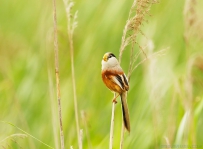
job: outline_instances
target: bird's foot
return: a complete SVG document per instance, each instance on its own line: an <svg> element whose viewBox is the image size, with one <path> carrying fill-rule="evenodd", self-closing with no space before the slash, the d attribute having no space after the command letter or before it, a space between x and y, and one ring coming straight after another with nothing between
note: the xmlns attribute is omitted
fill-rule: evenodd
<svg viewBox="0 0 203 149"><path fill-rule="evenodd" d="M112 101L112 103L118 104L117 103L117 101L115 97Z"/></svg>
<svg viewBox="0 0 203 149"><path fill-rule="evenodd" d="M116 105L117 101L118 100L116 100L119 95L119 93L117 96L113 98L112 103L113 101Z"/></svg>

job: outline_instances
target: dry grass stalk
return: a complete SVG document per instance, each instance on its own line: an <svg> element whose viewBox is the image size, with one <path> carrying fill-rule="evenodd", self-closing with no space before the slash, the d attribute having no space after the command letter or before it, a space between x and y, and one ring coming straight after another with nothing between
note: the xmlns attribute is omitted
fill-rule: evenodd
<svg viewBox="0 0 203 149"><path fill-rule="evenodd" d="M112 103L112 114L111 119L110 132L110 138L109 142L110 140L109 145L109 149L112 149L113 147L113 141L114 127L114 118L115 108L115 104L117 103L113 102ZM114 92L114 97L115 99L116 95Z"/></svg>
<svg viewBox="0 0 203 149"><path fill-rule="evenodd" d="M110 133L110 140L109 149L112 149L113 147L113 139L114 125L114 118L115 106L115 102L112 102L112 113L111 120ZM116 94L114 94L114 97L116 97Z"/></svg>
<svg viewBox="0 0 203 149"><path fill-rule="evenodd" d="M27 137L29 137L25 134L13 134L9 136L8 136L0 141L0 145L1 144L6 141L10 139L18 137L23 139Z"/></svg>
<svg viewBox="0 0 203 149"><path fill-rule="evenodd" d="M149 13L149 12L151 5L157 2L156 0L134 0L134 1L130 10L129 16L123 31L123 33L120 50L119 55L119 63L121 63L122 56L124 51L128 45L131 45L131 51L129 68L128 75L128 79L130 82L130 77L133 71L141 64L148 59L143 47L139 45L139 47L141 50L135 56L134 53L134 47L136 43L139 44L136 42L136 38L139 33L145 37L147 38L144 33L140 29L143 22L147 22L147 20L145 20L145 16L151 16ZM124 127L122 124L121 136L120 145L120 149L122 149L123 145L124 135ZM135 64L136 61L139 56L140 56L141 52L145 55L145 59L144 59L136 65Z"/></svg>
<svg viewBox="0 0 203 149"><path fill-rule="evenodd" d="M0 121L2 123L8 124L9 125L19 130L25 134L26 135L34 139L44 145L49 148L54 149L53 147L52 147L40 140L35 137L22 129L15 125L7 121Z"/></svg>
<svg viewBox="0 0 203 149"><path fill-rule="evenodd" d="M83 136L83 131L84 130L80 129L80 140L79 144L81 145L79 145L81 148L82 149Z"/></svg>
<svg viewBox="0 0 203 149"><path fill-rule="evenodd" d="M184 100L186 104L185 103L186 107L184 107L188 110L190 110L189 121L188 120L189 125L188 123L189 130L191 134L191 139L193 144L196 144L196 135L194 129L195 131L194 115L194 105L193 107L194 103L193 90L193 84L194 76L192 74L193 68L195 64L196 57L192 58L191 58L188 63L187 74L185 84L185 88L187 100ZM189 134L188 137L190 137Z"/></svg>
<svg viewBox="0 0 203 149"><path fill-rule="evenodd" d="M124 136L125 128L123 122L122 125L121 136L120 145L120 149L124 148L123 147Z"/></svg>
<svg viewBox="0 0 203 149"><path fill-rule="evenodd" d="M197 3L196 0L186 0L185 3L184 11L185 23L189 26L193 26L197 18L196 17L195 7Z"/></svg>
<svg viewBox="0 0 203 149"><path fill-rule="evenodd" d="M182 119L184 120L185 115L187 116L187 122L185 119L184 124L182 121L180 124L178 130L179 133L177 133L176 139L178 142L182 142L186 143L189 139L190 140L192 144L196 144L195 124L194 111L194 105L193 88L193 83L194 77L192 74L193 68L195 64L195 61L196 57L192 57L188 62L187 68L187 72L185 76L184 82L184 86L182 87L181 83L177 83L176 88L177 91L184 109L185 113Z"/></svg>
<svg viewBox="0 0 203 149"><path fill-rule="evenodd" d="M185 30L185 34L184 36L187 43L188 43L189 39L188 39L191 34L191 32L190 28L194 27L195 23L196 25L197 18L195 10L196 2L196 0L187 0L185 1L184 14Z"/></svg>
<svg viewBox="0 0 203 149"><path fill-rule="evenodd" d="M80 136L79 124L78 111L77 97L76 90L75 76L74 63L74 53L73 38L73 34L74 30L77 26L77 21L76 23L77 15L77 11L73 16L72 18L71 10L74 5L73 1L63 0L65 6L67 19L67 24L68 24L67 28L68 38L70 49L71 64L72 80L73 89L74 101L75 118L76 122L76 128L77 132L78 140L79 149L82 149L82 146L80 142L81 139Z"/></svg>
<svg viewBox="0 0 203 149"><path fill-rule="evenodd" d="M190 50L190 44L195 41L193 40L192 42L192 37L194 37L197 39L199 39L195 37L200 37L200 41L202 37L201 31L202 29L202 18L199 18L197 14L196 8L197 4L197 0L186 0L184 10L184 22L185 28L184 37L187 49ZM191 135L187 134L187 139L190 138L191 138L191 140L192 144L196 144L195 124L194 119L194 108L193 85L194 76L192 74L193 66L195 65L195 61L196 57L190 57L189 61L188 61L186 78L185 83L185 94L186 100L183 100L185 111L191 111L189 117L188 126L188 130Z"/></svg>
<svg viewBox="0 0 203 149"><path fill-rule="evenodd" d="M185 3L184 10L183 15L184 13L184 23L185 27L184 38L187 45L188 45L193 42L191 41L192 37L194 37L199 40L202 41L203 37L202 33L203 29L202 25L203 21L202 19L202 15L198 12L197 7L199 5L197 0L186 0Z"/></svg>
<svg viewBox="0 0 203 149"><path fill-rule="evenodd" d="M143 23L144 22L148 22L145 20L145 16L151 16L149 13L150 8L152 4L156 3L156 1L154 0L134 0L132 7L131 7L128 19L123 31L123 33L120 50L119 57L119 62L121 63L122 56L125 49L128 45L132 44L134 50L134 44L131 43L136 43L136 38L138 34L139 33L140 33L145 36L143 32L142 32L140 28ZM141 49L142 51L146 58L147 56L143 49L142 48Z"/></svg>
<svg viewBox="0 0 203 149"><path fill-rule="evenodd" d="M58 54L58 46L57 31L57 25L56 10L56 2L57 1L53 0L53 7L54 11L53 15L54 19L53 21L54 23L54 43L55 59L55 67L56 83L57 92L58 106L59 121L60 127L60 137L61 145L61 149L64 149L64 142L63 127L62 122L61 107L61 103L60 88L59 73L59 69Z"/></svg>
<svg viewBox="0 0 203 149"><path fill-rule="evenodd" d="M111 120L110 133L110 138L109 149L112 149L113 147L113 139L114 125L114 114L115 108L115 104L113 101L112 106L112 113Z"/></svg>
<svg viewBox="0 0 203 149"><path fill-rule="evenodd" d="M137 67L148 59L149 59L153 58L157 56L161 56L165 55L165 53L168 48L161 50L152 54L149 56L145 58L134 66L133 68L132 66L132 70L130 72L132 73Z"/></svg>
<svg viewBox="0 0 203 149"><path fill-rule="evenodd" d="M51 75L51 73L50 69L48 69L48 73L49 87L50 98L51 102L50 104L51 104L52 120L53 130L54 136L55 148L58 149L59 147L59 143L57 133L58 135L58 131L57 127L55 127L57 123L57 116L56 118L55 113L57 110L56 111L54 104L55 106L55 102L53 92L53 83ZM47 62L48 64L48 61Z"/></svg>
<svg viewBox="0 0 203 149"><path fill-rule="evenodd" d="M171 145L169 140L168 137L164 136L164 137L166 143L166 147L167 149L171 149Z"/></svg>
<svg viewBox="0 0 203 149"><path fill-rule="evenodd" d="M176 80L174 83L175 85L173 93L172 100L170 105L170 109L168 121L168 124L167 135L168 133L167 137L168 135L167 139L169 143L170 141L172 145L173 143L174 138L176 131L176 121L177 121L175 117L176 114L174 108L175 107L177 103L176 104L177 100L177 92L176 88L178 83Z"/></svg>
<svg viewBox="0 0 203 149"><path fill-rule="evenodd" d="M85 111L82 110L81 113L81 115L84 125L86 135L88 144L88 148L91 149L92 149L92 147L90 137L88 130L86 116Z"/></svg>

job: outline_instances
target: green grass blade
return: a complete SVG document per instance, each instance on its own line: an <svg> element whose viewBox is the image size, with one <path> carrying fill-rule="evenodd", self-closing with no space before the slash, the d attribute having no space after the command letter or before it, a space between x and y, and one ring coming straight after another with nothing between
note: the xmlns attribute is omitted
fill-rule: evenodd
<svg viewBox="0 0 203 149"><path fill-rule="evenodd" d="M0 121L0 122L8 124L16 128L24 133L28 136L29 136L34 139L46 146L52 149L54 149L54 148L43 142L30 134L20 128L13 124L9 122L5 121Z"/></svg>

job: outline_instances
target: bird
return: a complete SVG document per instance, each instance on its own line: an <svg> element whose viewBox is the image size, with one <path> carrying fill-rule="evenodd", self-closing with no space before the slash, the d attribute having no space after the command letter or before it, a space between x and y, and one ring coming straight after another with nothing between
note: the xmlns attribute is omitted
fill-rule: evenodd
<svg viewBox="0 0 203 149"><path fill-rule="evenodd" d="M122 109L123 121L124 125L128 132L130 132L130 123L129 112L127 102L127 92L129 89L129 85L128 80L116 57L113 53L109 52L108 52L104 54L101 64L102 64L102 69L101 71L102 79L107 88L108 88L113 92L118 94L118 96L113 99L113 102L117 103L116 99L120 94Z"/></svg>

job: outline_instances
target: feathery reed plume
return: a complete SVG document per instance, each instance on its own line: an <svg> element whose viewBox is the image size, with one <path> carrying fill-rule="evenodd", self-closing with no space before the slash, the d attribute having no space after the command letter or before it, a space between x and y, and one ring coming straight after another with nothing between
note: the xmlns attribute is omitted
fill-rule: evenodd
<svg viewBox="0 0 203 149"><path fill-rule="evenodd" d="M131 45L131 51L129 67L128 74L128 81L130 81L130 78L133 71L142 63L147 60L148 57L145 52L143 47L139 45L139 48L142 50L140 51L135 56L134 53L134 47L136 42L137 44L136 38L139 33L145 37L147 38L141 30L141 24L142 26L143 22L147 22L147 20L145 20L145 16L151 16L149 12L152 4L157 3L157 1L155 0L134 0L134 1L130 10L129 14L128 19L124 28L123 33L122 39L121 41L121 45L119 53L119 63L121 63L122 56L125 49L128 45ZM122 149L123 145L124 133L124 125L122 125L121 136L120 145L120 149ZM136 65L134 64L141 53L142 51L145 57L141 62Z"/></svg>
<svg viewBox="0 0 203 149"><path fill-rule="evenodd" d="M0 145L1 144L6 141L10 139L18 137L23 139L29 136L25 135L27 134L23 134L17 133L19 134L13 134L8 136L0 141Z"/></svg>
<svg viewBox="0 0 203 149"><path fill-rule="evenodd" d="M198 6L200 2L196 0L186 0L185 3L184 10L183 15L184 13L184 27L185 25L184 38L187 45L193 44L191 43L195 41L193 40L192 42L192 40L194 36L196 40L202 42L203 36L202 31L203 33L203 28L202 26L203 22L201 13L197 10L197 6Z"/></svg>
<svg viewBox="0 0 203 149"><path fill-rule="evenodd" d="M79 137L81 136L80 133L79 126L78 109L77 100L76 87L75 78L74 61L74 54L73 37L74 30L77 26L77 23L76 18L77 20L77 15L78 11L76 11L72 18L71 10L74 5L75 4L71 1L67 0L63 0L65 7L66 11L67 23L67 30L68 38L70 49L71 64L72 80L73 89L74 101L75 118L76 122L76 126L78 139L78 143L79 149L82 149L82 143L81 145L80 140L83 139Z"/></svg>
<svg viewBox="0 0 203 149"><path fill-rule="evenodd" d="M5 148L4 145L5 147L4 142L5 142L9 140L13 141L18 147L19 145L19 148L22 148L17 141L16 138L20 138L23 139L29 136L25 135L27 134L11 134L13 135L8 136L0 141L0 145L4 148Z"/></svg>
<svg viewBox="0 0 203 149"><path fill-rule="evenodd" d="M55 59L55 67L56 83L57 92L58 106L59 121L60 131L60 137L61 145L61 149L64 149L64 142L63 127L62 121L61 106L60 88L59 73L59 69L58 54L58 46L57 31L57 25L56 10L56 2L57 1L53 0L53 7L54 11L53 14L54 30L54 43Z"/></svg>
<svg viewBox="0 0 203 149"><path fill-rule="evenodd" d="M134 49L134 43L138 43L136 41L136 38L139 32L140 33L143 35L144 35L140 28L144 21L146 22L148 20L145 20L145 16L151 16L149 12L150 10L151 5L157 2L156 0L134 0L132 7L131 6L130 12L128 18L128 19L124 28L123 33L120 50L119 55L119 62L121 63L122 56L125 49L128 45L132 44L132 49ZM141 46L140 47L142 51L145 56L146 57L147 57L146 53L144 51Z"/></svg>
<svg viewBox="0 0 203 149"><path fill-rule="evenodd" d="M197 18L195 10L196 2L197 4L196 0L187 0L185 1L184 14L185 29L185 33L184 35L186 43L188 43L189 39L189 35L190 36L192 32L191 32L190 28L194 27L195 23L196 25Z"/></svg>
<svg viewBox="0 0 203 149"><path fill-rule="evenodd" d="M200 42L202 42L202 37L203 39L202 32L202 17L199 17L198 12L196 9L197 3L199 1L195 0L187 0L185 1L184 14L184 23L185 27L184 36L187 52L190 53L190 45L194 43L195 39L196 41L200 39ZM185 83L185 93L186 91L185 98L187 100L183 100L184 104L185 111L190 111L189 119L188 123L190 136L187 133L187 137L191 139L192 144L196 144L195 124L194 115L194 96L193 85L194 81L196 78L193 74L192 76L193 67L195 66L195 62L197 58L197 56L191 57L189 57L189 54L188 55L189 59L187 67L187 71Z"/></svg>
<svg viewBox="0 0 203 149"><path fill-rule="evenodd" d="M52 147L40 140L35 137L22 129L15 125L9 122L5 121L0 121L2 123L4 123L16 128L17 129L24 133L26 135L34 139L44 145L49 148L54 149L53 147Z"/></svg>

